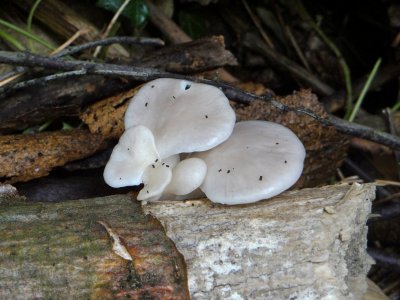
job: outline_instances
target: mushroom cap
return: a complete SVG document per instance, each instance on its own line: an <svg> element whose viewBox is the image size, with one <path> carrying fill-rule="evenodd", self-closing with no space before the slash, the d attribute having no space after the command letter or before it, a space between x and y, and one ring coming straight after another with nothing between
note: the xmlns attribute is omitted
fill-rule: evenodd
<svg viewBox="0 0 400 300"><path fill-rule="evenodd" d="M236 118L235 114L223 92L217 88L209 85L174 79L162 78L151 81L145 84L132 99L125 114L125 129L138 125L143 125L149 128L154 135L157 149L162 159L178 153L188 153L198 151L203 151L213 148L228 138L232 132Z"/></svg>
<svg viewBox="0 0 400 300"><path fill-rule="evenodd" d="M116 188L121 187L139 185L142 181L142 176L147 166L149 165L159 158L156 148L153 134L146 126L136 126L130 128L123 133L118 143L114 148L110 158L106 165L103 175L105 182L112 187Z"/></svg>
<svg viewBox="0 0 400 300"><path fill-rule="evenodd" d="M193 157L180 161L172 171L172 180L166 188L164 193L168 193L176 195L186 195L191 193L195 190L200 187L204 180L206 175L207 169L207 165L202 159Z"/></svg>
<svg viewBox="0 0 400 300"><path fill-rule="evenodd" d="M172 170L179 162L179 155L174 155L169 157L162 161L158 161L148 166L143 174L142 179L144 186L137 196L137 200L150 201L154 201L159 200L164 191L167 186L171 181L172 177Z"/></svg>
<svg viewBox="0 0 400 300"><path fill-rule="evenodd" d="M296 135L289 129L279 124L263 121L246 121L237 123L230 138L218 146L206 152L197 153L196 157L203 159L207 165L207 174L201 188L206 195L211 201L226 204L240 204L249 203L272 197L291 187L298 179L302 173L305 156L305 150L303 145Z"/></svg>

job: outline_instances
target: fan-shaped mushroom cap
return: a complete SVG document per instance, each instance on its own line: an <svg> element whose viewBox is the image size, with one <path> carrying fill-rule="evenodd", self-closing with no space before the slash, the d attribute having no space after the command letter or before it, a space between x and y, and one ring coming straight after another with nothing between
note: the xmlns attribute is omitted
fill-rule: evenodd
<svg viewBox="0 0 400 300"><path fill-rule="evenodd" d="M188 158L178 163L172 171L172 180L166 188L165 193L169 193L175 195L186 195L191 193L199 187L203 183L207 170L207 166L203 160L198 158Z"/></svg>
<svg viewBox="0 0 400 300"><path fill-rule="evenodd" d="M118 143L114 148L110 158L105 168L103 176L106 183L112 187L116 188L119 187L139 185L142 181L142 176L146 167L159 158L158 152L157 152L152 132L146 126L136 126L130 128L123 133Z"/></svg>
<svg viewBox="0 0 400 300"><path fill-rule="evenodd" d="M174 79L163 78L149 82L143 86L133 98L125 114L125 129L138 125L143 125L149 128L153 133L157 149L162 159L175 154L209 150L228 138L232 132L236 118L227 98L218 88L209 85Z"/></svg>
<svg viewBox="0 0 400 300"><path fill-rule="evenodd" d="M138 193L137 200L155 201L159 199L167 186L171 182L172 176L172 170L179 162L179 155L174 155L169 157L162 161L155 162L146 168L142 178L142 182L144 183L144 188Z"/></svg>
<svg viewBox="0 0 400 300"><path fill-rule="evenodd" d="M207 174L201 189L211 201L226 204L240 204L249 203L272 197L286 190L296 182L301 174L305 157L305 150L303 144L292 131L285 127L276 123L261 121L246 121L237 123L230 138L220 145L208 151L196 154L196 156L204 160L207 165Z"/></svg>

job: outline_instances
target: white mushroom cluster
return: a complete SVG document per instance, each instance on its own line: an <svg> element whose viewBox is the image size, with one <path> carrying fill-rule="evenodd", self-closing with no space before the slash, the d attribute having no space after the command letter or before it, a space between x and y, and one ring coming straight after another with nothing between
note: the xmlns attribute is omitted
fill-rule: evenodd
<svg viewBox="0 0 400 300"><path fill-rule="evenodd" d="M162 199L185 199L205 194L211 201L229 205L249 203L272 197L291 187L301 175L305 156L305 149L301 142L291 130L279 124L263 121L248 121L235 123L236 118L227 98L220 89L209 85L174 79L157 79L144 85L132 99L125 114L125 131L113 151L104 171L104 178L107 184L113 187L133 186L143 184L143 188L138 195L138 200L154 201Z"/></svg>

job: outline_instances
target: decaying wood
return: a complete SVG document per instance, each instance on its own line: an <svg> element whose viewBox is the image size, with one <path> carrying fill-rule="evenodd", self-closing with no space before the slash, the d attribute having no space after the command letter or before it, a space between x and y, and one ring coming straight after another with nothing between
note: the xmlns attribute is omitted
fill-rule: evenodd
<svg viewBox="0 0 400 300"><path fill-rule="evenodd" d="M157 220L143 214L139 204L128 196L117 196L71 201L55 204L38 203L2 202L0 194L0 294L0 299L177 299L188 299L187 281L183 259L173 244L166 236ZM124 249L128 255L123 258L119 250Z"/></svg>
<svg viewBox="0 0 400 300"><path fill-rule="evenodd" d="M18 91L5 99L1 99L0 122L0 132L7 132L24 129L26 126L39 124L64 116L73 116L78 114L83 106L92 103L96 100L121 92L134 86L133 82L123 79L89 75L78 78L71 78L67 80L62 80L54 81L50 84L39 87L31 87Z"/></svg>
<svg viewBox="0 0 400 300"><path fill-rule="evenodd" d="M148 0L147 3L149 10L149 18L152 23L156 27L161 31L168 41L174 44L186 43L192 40L174 21L163 13L157 6L153 4ZM231 74L223 68L219 68L215 74L220 80L231 83L238 82L238 79Z"/></svg>
<svg viewBox="0 0 400 300"><path fill-rule="evenodd" d="M18 130L29 125L33 125L53 119L65 116L77 116L83 107L105 97L114 95L132 88L136 83L132 79L114 78L88 75L82 77L53 81L39 87L28 87L9 94L2 102L2 109L0 113L0 132ZM161 50L150 53L141 60L129 63L129 65L152 67L156 67L180 73L192 73L196 71L204 71L226 65L234 65L236 61L231 52L225 50L223 37L210 37L193 42L166 47Z"/></svg>
<svg viewBox="0 0 400 300"><path fill-rule="evenodd" d="M92 134L86 130L76 129L72 130L64 130L53 132L46 132L34 134L30 134L10 135L0 136L0 178L7 179L9 183L29 180L47 175L49 171L58 166L62 166L67 162L83 158L91 155L104 147L104 141L101 135Z"/></svg>
<svg viewBox="0 0 400 300"><path fill-rule="evenodd" d="M88 125L90 132L97 134L101 134L105 139L118 139L122 134L124 130L124 125L123 120L125 112L131 99L137 92L140 86L128 91L109 98L105 99L87 107L80 116L83 122Z"/></svg>
<svg viewBox="0 0 400 300"><path fill-rule="evenodd" d="M223 91L227 97L236 101L247 104L255 100L261 100L269 103L280 111L293 111L299 114L306 115L318 121L325 126L333 126L339 132L345 134L363 138L372 141L388 146L394 149L400 149L400 138L394 135L379 131L369 127L353 123L331 115L324 118L303 107L289 107L273 98L272 94L267 94L260 96L245 92L226 83L205 78L197 78L150 68L140 68L129 66L112 64L96 63L84 61L75 61L59 60L29 53L0 51L0 62L15 65L47 67L51 69L63 70L68 72L55 74L33 79L29 81L21 82L8 88L8 91L14 92L26 87L30 87L51 82L56 80L91 74L107 76L122 77L142 81L146 81L158 78L171 78L187 80L211 85L217 87ZM4 98L8 93L4 88L0 88L0 98Z"/></svg>
<svg viewBox="0 0 400 300"><path fill-rule="evenodd" d="M229 207L215 204L204 200L181 202L161 202L144 205L144 211L160 220L169 236L185 259L188 275L189 288L192 299L361 299L367 287L366 276L372 261L366 253L366 224L375 190L374 185L337 185L321 188L287 192L275 198L249 205Z"/></svg>
<svg viewBox="0 0 400 300"><path fill-rule="evenodd" d="M192 73L211 69L223 66L230 66L237 65L237 61L231 52L225 49L224 38L223 36L213 36L182 44L174 45L157 50L143 57L138 63L139 66L147 67L160 68L164 69L169 72L182 73Z"/></svg>

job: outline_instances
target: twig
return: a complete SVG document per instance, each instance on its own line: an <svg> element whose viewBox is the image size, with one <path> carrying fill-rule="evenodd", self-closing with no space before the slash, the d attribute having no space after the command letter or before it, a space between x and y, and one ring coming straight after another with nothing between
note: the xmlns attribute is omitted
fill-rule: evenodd
<svg viewBox="0 0 400 300"><path fill-rule="evenodd" d="M311 69L306 58L302 51L289 26L285 24L283 28L297 55L306 69L310 72L311 72Z"/></svg>
<svg viewBox="0 0 400 300"><path fill-rule="evenodd" d="M139 44L146 45L163 46L164 43L161 39L155 38L135 37L123 36L119 36L115 37L112 37L101 39L83 44L67 48L53 57L59 57L76 54L76 53L95 47L100 46L104 46L113 44L117 43L122 44Z"/></svg>
<svg viewBox="0 0 400 300"><path fill-rule="evenodd" d="M107 37L109 34L109 33L117 20L127 6L129 4L130 0L125 0L121 5L112 18L103 34L100 36L103 38ZM94 59L99 53L101 49L101 46L97 46L93 54Z"/></svg>
<svg viewBox="0 0 400 300"><path fill-rule="evenodd" d="M50 53L50 56L53 56L61 52L66 48L70 46L73 42L83 34L85 34L89 31L85 29L81 29L76 32L66 41L61 45L59 46L54 50Z"/></svg>
<svg viewBox="0 0 400 300"><path fill-rule="evenodd" d="M7 87L6 95L12 92L20 89L29 87L37 85L43 85L48 82L56 80L68 78L72 77L86 75L87 73L88 75L87 70L83 69L79 70L69 71L67 72L54 74L42 77L40 77L29 80L22 82L17 83L10 88L8 89ZM5 88L1 88L0 93L5 92ZM0 99L2 99L4 95L0 94Z"/></svg>
<svg viewBox="0 0 400 300"><path fill-rule="evenodd" d="M315 22L311 17L306 9L303 4L301 0L297 0L296 2L297 9L301 17L308 22L313 29L320 37L336 56L340 65L341 65L343 72L346 90L347 94L346 107L346 114L350 114L353 107L353 103L352 102L353 98L352 93L351 74L350 69L345 59L339 49L321 29Z"/></svg>
<svg viewBox="0 0 400 300"><path fill-rule="evenodd" d="M331 115L326 118L317 115L308 109L300 107L290 107L274 99L271 94L267 94L260 96L249 93L225 83L207 79L201 79L183 75L170 73L150 68L142 68L130 66L89 62L76 60L70 61L57 58L52 58L35 55L26 52L18 53L6 51L0 51L0 63L4 63L14 65L21 65L31 67L44 67L48 69L60 70L69 72L34 79L30 81L18 83L18 87L0 88L0 99L6 97L6 94L25 87L39 84L57 79L88 74L125 77L140 81L147 81L159 78L172 78L181 79L203 83L215 86L221 89L226 95L230 99L247 104L255 100L261 100L269 103L280 111L291 111L312 117L323 125L335 127L337 131L346 134L359 137L385 145L395 149L400 149L400 138L365 126L346 121Z"/></svg>
<svg viewBox="0 0 400 300"><path fill-rule="evenodd" d="M268 58L268 60L280 67L280 68L289 72L294 76L298 78L314 89L314 90L323 95L329 95L333 93L334 89L322 81L316 76L295 62L283 55L278 52L273 50L268 47L252 34L249 34L244 37L243 43L245 46L255 51Z"/></svg>
<svg viewBox="0 0 400 300"><path fill-rule="evenodd" d="M61 45L50 53L50 56L54 56L55 54L60 52L67 47L77 39L81 34L85 32L85 30L78 30L74 35ZM21 70L17 71L10 72L8 78L7 76L4 80L0 80L0 87L6 85L15 80L19 78L26 73L26 68L22 68ZM35 4L40 2L40 0L38 0Z"/></svg>
<svg viewBox="0 0 400 300"><path fill-rule="evenodd" d="M330 125L334 126L336 130L347 135L359 137L368 140L376 142L387 146L394 149L400 149L400 138L390 134L381 131L375 130L373 128L354 123L349 122L337 117L331 115L329 122L324 125Z"/></svg>
<svg viewBox="0 0 400 300"><path fill-rule="evenodd" d="M148 6L149 10L149 18L152 23L162 32L166 39L175 44L189 42L192 40L179 26L166 16L165 16L161 10L157 8L154 4L149 1L146 1L146 5Z"/></svg>
<svg viewBox="0 0 400 300"><path fill-rule="evenodd" d="M169 41L173 44L179 44L188 42L193 41L173 20L169 18L156 6L150 1L146 1L146 4L149 9L149 18L153 25L161 31L168 41ZM225 69L220 67L217 71L218 73L218 77L223 81L231 83L238 82L238 79L236 78Z"/></svg>
<svg viewBox="0 0 400 300"><path fill-rule="evenodd" d="M260 21L256 15L253 12L248 4L246 0L242 0L242 3L253 22L262 37L267 45L272 49L275 49L274 45L269 37L263 29Z"/></svg>

